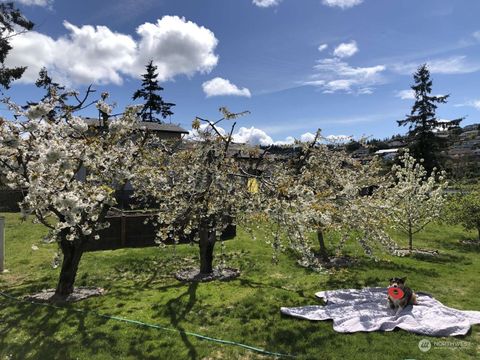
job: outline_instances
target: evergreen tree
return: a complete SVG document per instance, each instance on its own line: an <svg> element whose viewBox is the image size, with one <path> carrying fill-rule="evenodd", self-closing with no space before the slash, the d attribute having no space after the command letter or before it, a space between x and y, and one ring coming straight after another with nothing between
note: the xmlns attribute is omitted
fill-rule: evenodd
<svg viewBox="0 0 480 360"><path fill-rule="evenodd" d="M36 87L43 88L46 92L40 101L47 101L51 100L55 98L58 102L59 105L52 109L47 116L48 118L53 119L56 115L58 110L67 106L66 102L68 98L71 94L65 91L65 86L62 86L58 83L54 82L52 78L49 75L47 70L44 66L39 73L39 77L35 83ZM27 107L32 105L36 105L38 103L32 102L27 102Z"/></svg>
<svg viewBox="0 0 480 360"><path fill-rule="evenodd" d="M42 88L46 90L46 94L43 96L42 101L51 99L57 96L61 95L61 99L64 100L68 97L66 93L59 94L59 92L63 92L65 90L65 86L62 86L58 83L54 82L52 78L49 75L47 70L44 66L39 73L39 77L36 81L35 84L38 88ZM64 101L61 102L64 103Z"/></svg>
<svg viewBox="0 0 480 360"><path fill-rule="evenodd" d="M9 41L11 37L16 35L14 28L18 27L26 31L33 29L34 24L25 18L17 8L16 9L11 1L7 3L0 3L0 86L9 89L11 82L20 78L21 78L27 67L19 67L7 68L5 65L5 61L8 54L12 47Z"/></svg>
<svg viewBox="0 0 480 360"><path fill-rule="evenodd" d="M447 121L439 121L436 117L437 104L442 104L447 102L449 95L439 96L431 96L432 82L427 64L423 64L418 69L414 75L415 84L410 87L415 93L415 101L410 114L405 119L397 121L400 126L410 125L408 134L411 154L417 159L423 159L425 168L429 175L434 167L441 167L439 156L444 140L434 133L440 129L449 129L453 127L458 127L463 118Z"/></svg>
<svg viewBox="0 0 480 360"><path fill-rule="evenodd" d="M144 99L145 102L142 109L139 114L143 121L156 122L162 122L160 118L156 117L159 113L164 120L168 116L172 115L171 107L176 105L172 103L166 103L157 92L164 90L158 83L157 76L158 78L158 72L156 74L157 66L153 65L152 59L146 66L146 73L142 75L143 80L141 89L136 91L133 96L133 100L140 98Z"/></svg>

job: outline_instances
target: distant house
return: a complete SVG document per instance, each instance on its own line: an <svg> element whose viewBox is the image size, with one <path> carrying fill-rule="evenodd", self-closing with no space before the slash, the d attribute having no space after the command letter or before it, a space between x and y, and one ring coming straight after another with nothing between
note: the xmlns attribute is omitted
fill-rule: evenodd
<svg viewBox="0 0 480 360"><path fill-rule="evenodd" d="M162 123L152 122L140 122L140 126L145 129L154 133L163 139L181 139L183 135L190 133L188 131L177 125L173 124ZM96 118L82 118L89 126L94 127L101 127L101 120Z"/></svg>
<svg viewBox="0 0 480 360"><path fill-rule="evenodd" d="M394 148L404 147L406 145L405 142L404 142L400 140L392 140L387 143L389 147Z"/></svg>
<svg viewBox="0 0 480 360"><path fill-rule="evenodd" d="M359 149L355 150L351 153L352 158L353 158L359 161L364 164L369 162L370 161L371 161L372 156L370 155L370 151L368 148L364 147L360 147Z"/></svg>
<svg viewBox="0 0 480 360"><path fill-rule="evenodd" d="M375 155L377 155L381 157L385 160L393 160L398 156L400 149L401 148L394 148L392 149L382 149L375 152Z"/></svg>

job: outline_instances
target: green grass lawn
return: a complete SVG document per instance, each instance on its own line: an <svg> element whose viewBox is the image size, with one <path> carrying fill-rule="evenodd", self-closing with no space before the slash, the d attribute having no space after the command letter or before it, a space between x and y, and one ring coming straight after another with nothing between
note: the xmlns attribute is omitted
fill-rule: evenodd
<svg viewBox="0 0 480 360"><path fill-rule="evenodd" d="M298 267L292 255L282 254L278 265L272 264L270 246L263 242L261 233L256 241L240 228L236 240L225 242L227 265L239 268L243 274L234 281L193 284L182 284L170 275L177 269L196 263L197 248L189 245L163 248L132 249L87 253L82 260L76 285L99 286L107 290L106 295L63 306L59 309L8 300L0 296L0 359L265 359L270 357L240 347L203 340L181 333L160 330L100 317L94 313L107 314L241 343L275 352L294 355L301 359L470 359L480 357L480 326L475 326L467 336L454 338L435 338L430 340L462 342L461 348L435 346L427 353L419 352L418 343L423 337L402 331L346 334L334 333L331 321L311 322L280 315L280 306L295 306L320 304L313 294L319 290L373 286L386 286L388 277L406 275L409 286L416 290L431 293L445 305L464 310L479 310L480 275L480 248L461 245L459 239L474 239L476 234L464 232L460 227L431 226L413 241L416 247L439 249L440 255L436 258L396 258L382 254L377 262L363 256L361 249L350 243L346 248L347 253L360 258L357 266L327 274L320 274ZM6 218L6 267L10 272L0 276L0 291L19 297L55 286L59 270L50 266L57 245L42 243L42 237L46 232L43 226L20 222L18 214L4 214ZM405 239L397 235L397 241L406 246ZM39 250L32 250L32 245L38 246Z"/></svg>

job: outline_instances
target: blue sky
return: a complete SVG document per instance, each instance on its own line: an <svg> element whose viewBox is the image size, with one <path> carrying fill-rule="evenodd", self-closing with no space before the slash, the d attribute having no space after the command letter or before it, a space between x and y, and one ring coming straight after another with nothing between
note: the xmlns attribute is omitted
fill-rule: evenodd
<svg viewBox="0 0 480 360"><path fill-rule="evenodd" d="M241 119L237 125L245 127L237 138L259 143L288 141L289 137L306 138L320 127L325 135L369 135L382 138L406 131L395 122L409 112L413 101L407 90L412 82L412 72L423 62L429 63L434 83L433 94L451 94L448 104L439 106L438 116L445 119L467 116L462 125L480 122L480 26L478 22L480 2L471 0L208 0L111 0L77 2L62 0L23 0L16 3L36 25L33 32L15 38L13 50L8 60L12 64L29 65L29 71L20 83L16 83L7 94L19 102L38 98L40 94L32 84L40 67L45 65L57 80L81 90L91 82L99 92L108 91L120 110L131 101L131 96L140 83L139 77L146 62L151 58L159 65L164 99L177 104L170 120L189 129L194 116L217 119L219 106L226 106L233 111L250 110L252 114ZM96 115L93 108L88 114Z"/></svg>

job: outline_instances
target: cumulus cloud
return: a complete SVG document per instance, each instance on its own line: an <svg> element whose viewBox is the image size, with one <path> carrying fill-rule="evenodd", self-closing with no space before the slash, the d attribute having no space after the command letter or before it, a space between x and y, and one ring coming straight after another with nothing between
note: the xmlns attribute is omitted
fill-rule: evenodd
<svg viewBox="0 0 480 360"><path fill-rule="evenodd" d="M214 52L217 45L218 41L212 31L204 27L180 17L176 16L165 16L154 24L148 22L141 25L137 28L137 32L141 39L138 44L138 49L136 61L136 66L132 70L134 75L140 74L144 69L145 65L150 59L154 59L155 64L158 66L159 77L162 79L170 79L179 74L185 74L190 76L197 72L206 73L210 72L218 63L218 57Z"/></svg>
<svg viewBox="0 0 480 360"><path fill-rule="evenodd" d="M242 127L235 133L232 136L234 142L240 143L244 143L255 146L284 145L290 145L295 142L295 138L291 136L286 137L285 140L274 141L266 132L260 129L253 127L249 127L251 128Z"/></svg>
<svg viewBox="0 0 480 360"><path fill-rule="evenodd" d="M253 0L252 3L257 6L260 7L265 8L275 6L279 4L281 0Z"/></svg>
<svg viewBox="0 0 480 360"><path fill-rule="evenodd" d="M320 46L319 44L318 51L321 52L327 49L328 48L328 44L321 44Z"/></svg>
<svg viewBox="0 0 480 360"><path fill-rule="evenodd" d="M327 58L318 60L314 68L315 73L312 75L310 80L303 82L304 85L309 85L319 87L326 93L342 92L360 94L371 94L373 91L372 86L380 83L384 80L381 74L387 69L384 65L379 65L368 67L354 67L339 58Z"/></svg>
<svg viewBox="0 0 480 360"><path fill-rule="evenodd" d="M390 67L395 71L401 74L411 74L415 72L422 63L426 62L431 73L444 74L464 74L480 71L480 63L471 61L467 59L467 56L463 55L458 55L449 57L418 62L400 63L394 64Z"/></svg>
<svg viewBox="0 0 480 360"><path fill-rule="evenodd" d="M191 76L197 72L208 73L217 65L218 57L214 52L218 41L210 30L178 16L165 16L154 23L144 23L137 28L137 40L131 36L113 31L105 26L93 26L87 25L79 27L65 21L64 25L69 34L55 39L35 31L31 31L12 38L12 49L7 59L7 66L29 66L21 81L26 82L34 82L41 67L47 67L53 76L75 84L86 84L94 82L100 84L122 84L124 76L139 77L145 70L145 65L151 58L158 67L159 80L164 81L181 74Z"/></svg>
<svg viewBox="0 0 480 360"><path fill-rule="evenodd" d="M267 146L273 144L273 139L262 130L254 127L247 128L242 126L233 136L233 141L239 143L247 143L251 145L256 145Z"/></svg>
<svg viewBox="0 0 480 360"><path fill-rule="evenodd" d="M357 5L361 4L364 0L323 0L323 4L330 7L339 7L342 9L350 8Z"/></svg>
<svg viewBox="0 0 480 360"><path fill-rule="evenodd" d="M396 93L395 96L403 100L408 100L415 99L415 93L413 90L409 89L410 90L401 90Z"/></svg>
<svg viewBox="0 0 480 360"><path fill-rule="evenodd" d="M218 77L210 80L203 83L202 86L203 90L207 97L220 96L238 96L251 97L251 93L250 93L249 89L245 88L240 89L240 88L230 82L229 80Z"/></svg>
<svg viewBox="0 0 480 360"><path fill-rule="evenodd" d="M357 43L354 41L352 41L348 43L342 43L335 48L333 54L335 56L341 58L347 58L352 56L359 51L358 50Z"/></svg>
<svg viewBox="0 0 480 360"><path fill-rule="evenodd" d="M233 140L238 143L246 143L252 145L259 145L263 146L274 145L290 145L294 144L296 139L292 136L288 136L283 140L274 141L267 133L260 129L253 127L249 128L241 127L237 133L233 134ZM349 142L352 138L351 136L341 135L330 135L325 138L330 142L340 143ZM315 134L308 132L300 136L299 140L303 142L312 142L315 138Z"/></svg>
<svg viewBox="0 0 480 360"><path fill-rule="evenodd" d="M315 134L308 132L303 134L300 137L300 141L305 142L311 142L315 140Z"/></svg>
<svg viewBox="0 0 480 360"><path fill-rule="evenodd" d="M276 141L272 144L275 145L290 145L294 144L295 140L295 138L291 136L287 136L285 139L285 140Z"/></svg>

